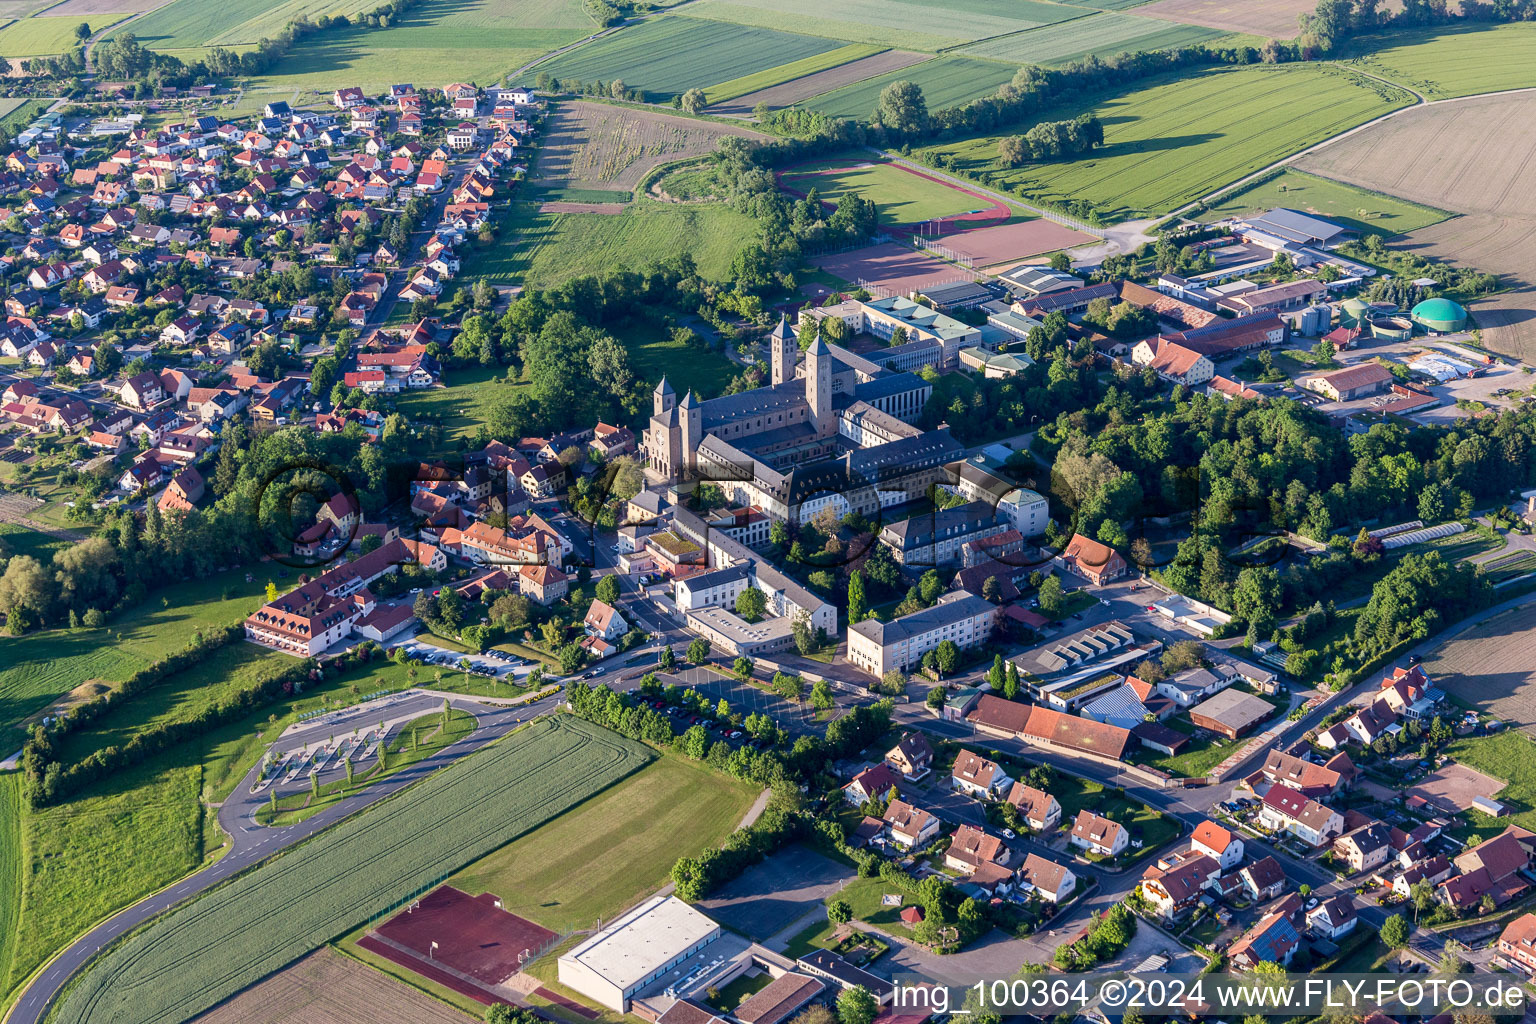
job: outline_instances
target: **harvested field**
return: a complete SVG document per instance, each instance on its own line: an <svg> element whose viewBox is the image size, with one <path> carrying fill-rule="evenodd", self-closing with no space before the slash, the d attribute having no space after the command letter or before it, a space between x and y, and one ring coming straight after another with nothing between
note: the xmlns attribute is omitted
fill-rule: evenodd
<svg viewBox="0 0 1536 1024"><path fill-rule="evenodd" d="M1218 29L1171 23L1167 21L1112 12L1103 12L1081 19L1038 28L1008 36L984 40L966 47L958 52L981 57L1035 64L1063 64L1093 56L1105 57L1124 52L1148 51L1215 42L1228 34Z"/></svg>
<svg viewBox="0 0 1536 1024"><path fill-rule="evenodd" d="M765 103L772 108L791 106L809 98L866 80L875 76L903 69L930 59L929 55L906 50L886 50L878 54L752 92L711 106L707 113L727 116L750 114L758 104Z"/></svg>
<svg viewBox="0 0 1536 1024"><path fill-rule="evenodd" d="M1270 38L1289 39L1299 34L1298 16L1312 12L1316 6L1311 0L1155 0L1155 2L1137 7L1136 14L1165 20Z"/></svg>
<svg viewBox="0 0 1536 1024"><path fill-rule="evenodd" d="M524 953L535 955L557 938L555 933L499 908L499 901L489 892L476 897L450 886L442 886L378 927L377 935L487 985L499 985L519 969Z"/></svg>
<svg viewBox="0 0 1536 1024"><path fill-rule="evenodd" d="M1424 777L1423 781L1407 790L1405 795L1421 797L1445 813L1455 814L1471 806L1473 798L1477 796L1492 798L1505 787L1505 783L1464 765L1452 763Z"/></svg>
<svg viewBox="0 0 1536 1024"><path fill-rule="evenodd" d="M904 294L947 283L970 280L974 277L960 268L934 258L905 245L888 243L812 259L812 264L852 284L876 285L892 292Z"/></svg>
<svg viewBox="0 0 1536 1024"><path fill-rule="evenodd" d="M88 18L93 15L106 14L129 14L154 10L170 0L65 0L65 2L48 9L48 16L79 18Z"/></svg>
<svg viewBox="0 0 1536 1024"><path fill-rule="evenodd" d="M590 213L611 215L622 213L626 204L620 203L589 203L562 201L554 201L540 204L539 213Z"/></svg>
<svg viewBox="0 0 1536 1024"><path fill-rule="evenodd" d="M1305 157L1298 166L1313 173L1466 215L1407 233L1400 244L1422 254L1495 273L1517 290L1474 303L1471 309L1488 348L1520 358L1536 358L1536 301L1530 290L1536 283L1536 214L1528 198L1536 192L1536 131L1531 128L1536 112L1536 94L1477 98L1416 108Z"/></svg>
<svg viewBox="0 0 1536 1024"><path fill-rule="evenodd" d="M1536 604L1505 611L1456 635L1424 659L1423 669L1454 701L1528 729L1536 726Z"/></svg>
<svg viewBox="0 0 1536 1024"><path fill-rule="evenodd" d="M965 231L944 237L941 244L952 253L970 259L975 267L983 268L1016 262L1034 256L1098 241L1094 236L1042 218L1034 220Z"/></svg>
<svg viewBox="0 0 1536 1024"><path fill-rule="evenodd" d="M387 977L326 947L273 975L196 1020L193 1024L354 1024L364 1018L372 1024L468 1024L473 1019L419 991Z"/></svg>
<svg viewBox="0 0 1536 1024"><path fill-rule="evenodd" d="M662 113L578 101L560 104L547 120L541 150L533 174L533 184L612 190L632 190L651 169L662 163L709 154L718 139L726 135L763 138L750 130Z"/></svg>

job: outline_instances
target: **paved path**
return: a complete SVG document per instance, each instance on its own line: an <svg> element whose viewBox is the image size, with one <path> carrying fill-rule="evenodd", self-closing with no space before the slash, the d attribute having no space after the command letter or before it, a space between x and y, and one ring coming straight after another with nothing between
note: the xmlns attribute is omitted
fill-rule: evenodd
<svg viewBox="0 0 1536 1024"><path fill-rule="evenodd" d="M270 829L255 824L254 815L265 799L249 792L259 775L259 763L250 770L216 812L220 827L230 836L223 856L217 862L146 898L97 925L50 961L27 985L6 1019L6 1024L39 1024L66 982L85 966L98 951L157 915L403 789L460 758L501 738L522 723L554 710L564 698L559 694L528 706L512 708L490 707L470 698L451 699L452 706L477 715L477 727L468 736L422 760L385 777L359 793L326 808L297 825ZM332 725L318 724L289 736L321 740L333 730ZM442 707L439 697L420 696L420 714ZM397 713L415 706L409 701L390 706Z"/></svg>

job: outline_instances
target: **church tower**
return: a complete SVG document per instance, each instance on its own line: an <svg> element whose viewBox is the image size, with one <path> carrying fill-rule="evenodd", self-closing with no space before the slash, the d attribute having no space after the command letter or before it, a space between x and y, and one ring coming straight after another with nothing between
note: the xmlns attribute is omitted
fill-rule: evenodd
<svg viewBox="0 0 1536 1024"><path fill-rule="evenodd" d="M798 349L798 342L788 326L787 317L781 314L781 319L770 336L769 342L771 357L771 381L774 386L794 379Z"/></svg>
<svg viewBox="0 0 1536 1024"><path fill-rule="evenodd" d="M664 376L657 386L653 394L653 416L663 416L676 405L676 396L674 390Z"/></svg>
<svg viewBox="0 0 1536 1024"><path fill-rule="evenodd" d="M806 399L809 406L812 423L818 435L824 437L837 433L833 406L832 371L833 357L825 341L818 337L807 350L806 381Z"/></svg>
<svg viewBox="0 0 1536 1024"><path fill-rule="evenodd" d="M701 404L690 389L679 407L680 420L682 456L677 468L677 475L680 480L684 478L683 470L693 471L696 467L696 453L699 445L702 441L702 423Z"/></svg>

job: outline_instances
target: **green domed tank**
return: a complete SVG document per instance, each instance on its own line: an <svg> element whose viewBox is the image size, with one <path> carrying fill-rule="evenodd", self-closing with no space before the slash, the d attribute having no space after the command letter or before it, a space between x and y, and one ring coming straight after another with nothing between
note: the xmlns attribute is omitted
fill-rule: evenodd
<svg viewBox="0 0 1536 1024"><path fill-rule="evenodd" d="M1427 331L1433 333L1452 333L1464 330L1467 322L1467 313L1459 303L1445 297L1439 297L1421 301L1412 308L1411 314L1413 321Z"/></svg>
<svg viewBox="0 0 1536 1024"><path fill-rule="evenodd" d="M1363 327L1368 320L1372 312L1370 304L1358 297L1345 300L1340 306L1340 322L1342 326L1351 327Z"/></svg>

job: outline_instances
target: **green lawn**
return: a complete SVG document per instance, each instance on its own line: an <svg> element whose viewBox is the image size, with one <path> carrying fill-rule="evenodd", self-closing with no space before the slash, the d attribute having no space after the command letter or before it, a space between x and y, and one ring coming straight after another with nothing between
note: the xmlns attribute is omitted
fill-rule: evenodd
<svg viewBox="0 0 1536 1024"><path fill-rule="evenodd" d="M1093 111L1105 124L1105 147L1084 158L1004 168L999 162L997 134L945 144L928 151L952 158L955 169L1027 198L1050 203L1089 202L1108 220L1167 213L1302 147L1410 102L1408 94L1332 66L1293 65L1281 67L1218 68L1174 78L1098 103L1066 104L1040 114L1051 120Z"/></svg>
<svg viewBox="0 0 1536 1024"><path fill-rule="evenodd" d="M1404 234L1445 220L1452 214L1298 170L1287 169L1276 177L1229 194L1198 218L1205 222L1281 207L1294 209L1324 217L1363 233L1376 233L1388 236Z"/></svg>
<svg viewBox="0 0 1536 1024"><path fill-rule="evenodd" d="M837 39L930 51L1078 17L1089 12L1039 0L948 0L937 18L935 8L902 0L840 0L836 5L809 0L707 0L687 6L688 15L752 26L787 28Z"/></svg>
<svg viewBox="0 0 1536 1024"><path fill-rule="evenodd" d="M758 794L755 788L675 757L661 757L645 768L547 824L466 867L449 882L469 893L492 892L502 899L504 908L557 931L591 927L599 919L607 920L666 883L674 860L720 844L735 828Z"/></svg>
<svg viewBox="0 0 1536 1024"><path fill-rule="evenodd" d="M1198 26L1177 24L1129 14L1106 12L1072 21L1059 23L982 41L960 49L960 53L1020 63L1049 65L1065 64L1092 56L1107 57L1118 53L1159 50L1199 44L1213 44L1229 35L1226 31Z"/></svg>
<svg viewBox="0 0 1536 1024"><path fill-rule="evenodd" d="M60 696L89 681L119 682L158 658L184 647L197 628L238 623L262 604L267 577L258 570L254 583L245 582L245 568L154 592L143 604L120 614L100 630L54 630L0 639L0 748L14 750L25 734L20 724Z"/></svg>
<svg viewBox="0 0 1536 1024"><path fill-rule="evenodd" d="M1411 87L1433 99L1536 86L1536 23L1520 22L1501 25L1452 26L1411 30L1363 37L1347 50L1362 68Z"/></svg>
<svg viewBox="0 0 1536 1024"><path fill-rule="evenodd" d="M451 709L447 728L443 727L441 711L429 712L406 724L388 745L389 756L387 770L378 772L376 759L361 767L349 784L345 778L322 786L317 797L307 791L278 799L275 816L270 802L256 811L256 820L263 825L289 826L301 822L343 799L352 796L385 777L426 758L471 734L476 726L476 717L459 709Z"/></svg>
<svg viewBox="0 0 1536 1024"><path fill-rule="evenodd" d="M989 207L991 203L938 182L919 176L888 163L868 161L857 156L821 161L785 172L781 177L782 184L803 194L814 188L824 200L835 202L848 193L858 193L876 202L882 223L893 225L910 225L941 217L950 217Z"/></svg>
<svg viewBox="0 0 1536 1024"><path fill-rule="evenodd" d="M1129 850L1121 856L1129 863L1153 855L1156 849L1179 835L1180 827L1176 821L1147 806L1094 782L1059 773L1050 790L1062 807L1062 824L1069 827L1080 810L1086 810L1119 823L1128 828L1132 839L1143 842L1142 850Z"/></svg>
<svg viewBox="0 0 1536 1024"><path fill-rule="evenodd" d="M969 57L946 56L884 74L822 94L804 102L803 106L836 116L862 120L869 120L882 91L894 81L911 81L921 86L929 110L936 110L958 105L995 93L998 88L1012 79L1017 69L1015 65Z"/></svg>
<svg viewBox="0 0 1536 1024"><path fill-rule="evenodd" d="M877 926L886 931L903 936L911 936L911 929L900 920L900 911L907 906L916 905L918 901L881 878L856 878L831 898L847 902L852 909L854 918ZM891 894L903 895L903 903L899 906L886 906L882 904L882 897Z"/></svg>
<svg viewBox="0 0 1536 1024"><path fill-rule="evenodd" d="M850 44L845 46L714 85L705 90L708 103L718 103L846 64L884 51L884 47L866 44Z"/></svg>
<svg viewBox="0 0 1536 1024"><path fill-rule="evenodd" d="M1506 731L1494 735L1457 739L1446 749L1453 759L1508 784L1495 798L1512 812L1501 818L1495 818L1469 808L1464 815L1470 822L1474 842L1493 837L1512 823L1528 828L1536 828L1536 745L1528 735L1517 731Z"/></svg>
<svg viewBox="0 0 1536 1024"><path fill-rule="evenodd" d="M745 1001L772 982L772 975L765 971L761 971L755 976L741 975L719 990L716 996L708 1003L717 1010L726 1013L731 1013Z"/></svg>
<svg viewBox="0 0 1536 1024"><path fill-rule="evenodd" d="M54 554L65 547L67 542L53 536L13 523L0 523L0 553L8 557L16 555L29 555L45 563L50 562ZM48 506L39 506L40 511Z"/></svg>
<svg viewBox="0 0 1536 1024"><path fill-rule="evenodd" d="M515 203L498 240L489 247L472 249L466 261L465 275L486 277L495 282L546 288L578 276L598 274L621 266L639 270L648 262L689 252L703 276L715 280L727 279L732 260L757 233L755 220L720 203L672 204L639 198L621 214L571 213L541 213L534 204Z"/></svg>
<svg viewBox="0 0 1536 1024"><path fill-rule="evenodd" d="M838 49L839 42L779 29L799 26L781 19L772 27L751 28L688 17L664 16L627 27L540 64L537 69L561 79L602 80L622 79L626 86L665 98L681 94L691 87L702 88Z"/></svg>

